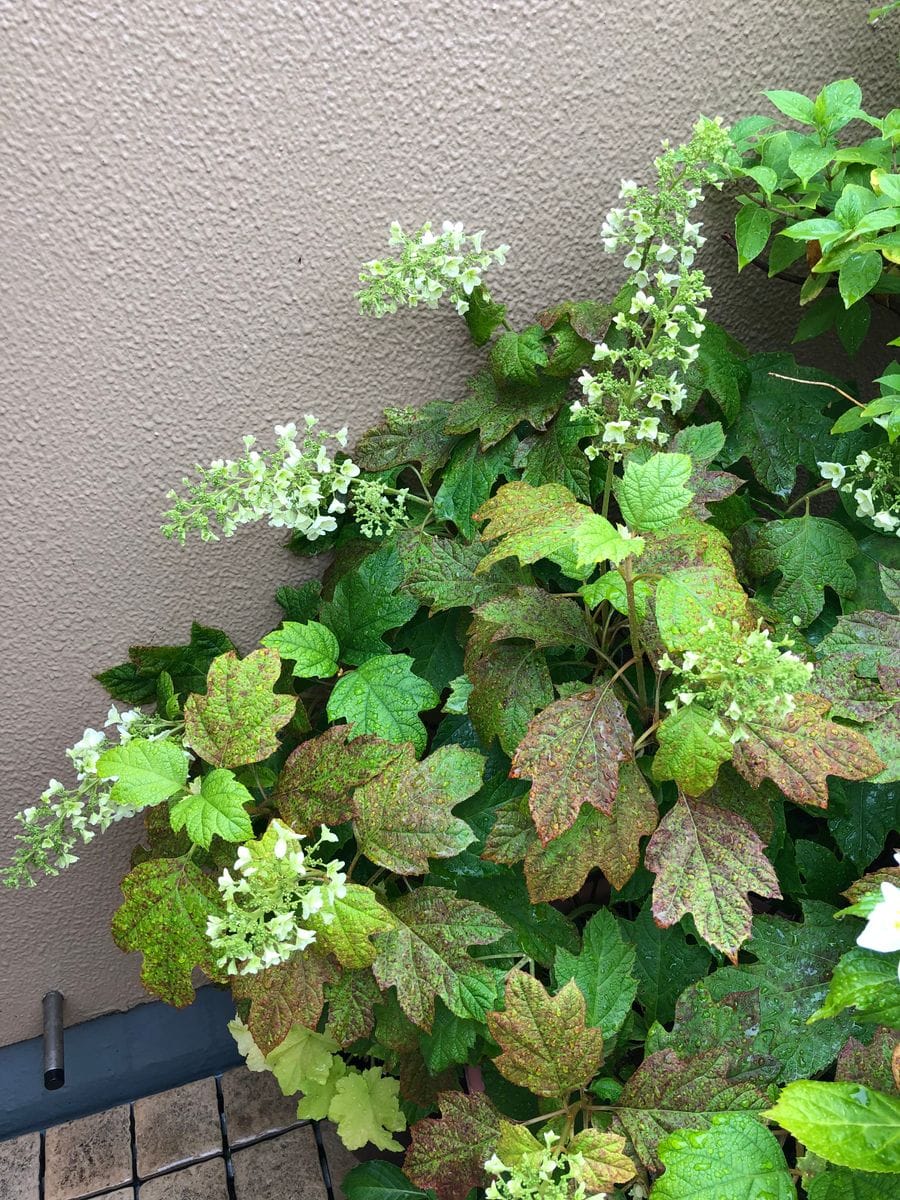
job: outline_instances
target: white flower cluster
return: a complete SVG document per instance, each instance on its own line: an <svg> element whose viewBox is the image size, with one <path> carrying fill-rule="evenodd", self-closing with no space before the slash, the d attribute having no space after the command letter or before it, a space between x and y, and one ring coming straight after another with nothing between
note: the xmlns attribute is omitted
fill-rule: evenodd
<svg viewBox="0 0 900 1200"><path fill-rule="evenodd" d="M305 839L277 818L270 823L262 838L239 846L233 869L225 869L217 882L224 906L222 916L209 916L206 933L218 957L216 963L230 974L251 975L285 961L315 941L315 931L301 924L315 914L324 925L334 921L333 902L346 896L346 875L341 861L321 862L318 851L325 842L337 842L336 836L323 825L319 839L304 849L300 843Z"/></svg>
<svg viewBox="0 0 900 1200"><path fill-rule="evenodd" d="M834 489L852 496L856 506L856 516L871 523L879 532L900 537L900 443L885 444L860 452L852 464L824 461L818 463L821 476Z"/></svg>
<svg viewBox="0 0 900 1200"><path fill-rule="evenodd" d="M722 623L711 620L698 630L698 649L685 651L679 664L666 653L659 660L660 668L674 672L676 695L664 704L670 713L696 702L715 716L710 732L718 736L728 736L733 744L749 736L747 722L762 717L783 721L796 707L795 695L807 687L814 667L790 649L791 641L773 642L769 630L760 626L748 632L742 630L738 621L732 621L731 637Z"/></svg>
<svg viewBox="0 0 900 1200"><path fill-rule="evenodd" d="M496 1153L484 1163L485 1170L495 1178L484 1191L488 1200L589 1200L604 1200L607 1193L589 1193L581 1176L584 1168L584 1156L578 1153L568 1154L558 1146L559 1135L549 1130L543 1133L543 1145L533 1153L525 1153L517 1163L506 1165Z"/></svg>
<svg viewBox="0 0 900 1200"><path fill-rule="evenodd" d="M270 525L296 531L312 542L337 529L336 517L346 511L348 490L361 469L346 456L337 457L347 443L346 427L333 434L317 432L318 418L306 414L302 431L293 423L275 426L276 445L273 451L258 451L253 434L243 438L244 454L236 460L215 460L206 468L196 466L198 482L184 478L185 497L172 490L167 497L174 502L162 531L165 536L184 543L189 532L196 531L205 542L218 540L215 527L227 538L241 525L266 518ZM329 442L336 443L337 450L330 449Z"/></svg>
<svg viewBox="0 0 900 1200"><path fill-rule="evenodd" d="M439 234L427 222L413 234L406 234L396 221L390 227L389 245L401 248L398 256L365 263L359 277L363 287L357 294L361 312L378 317L395 312L402 306L415 307L420 303L434 309L445 296L451 300L461 315L468 311L470 297L475 288L482 285L483 274L493 263L504 265L510 247L502 244L492 251L483 248L483 232L465 234L463 224L445 221Z"/></svg>
<svg viewBox="0 0 900 1200"><path fill-rule="evenodd" d="M593 358L600 370L583 372L580 381L584 397L571 405L573 413L591 413L596 419L600 445L588 446L588 457L596 457L602 446L611 449L646 442L664 444L669 437L661 425L664 413L678 414L687 397L682 374L696 360L707 311L705 305L711 294L701 271L694 269L695 256L706 240L701 233L702 224L689 216L699 202L705 185L720 186L730 145L728 135L718 122L700 121L687 145L666 151L656 160L657 188L640 187L632 180L623 180L619 198L626 202L609 213L600 230L604 247L609 253L624 253L623 262L630 273L623 307L615 314L605 340L596 345Z"/></svg>
<svg viewBox="0 0 900 1200"><path fill-rule="evenodd" d="M22 828L15 838L20 844L10 864L0 875L2 882L11 887L35 886L35 874L55 875L79 860L73 849L80 843L87 844L113 823L133 816L136 810L113 801L110 794L116 779L112 777L101 779L96 771L103 753L117 743L103 730L87 727L79 740L65 752L75 769L78 785L72 790L56 778L50 780L39 801L16 814L15 819ZM120 745L136 736L153 740L172 737L180 731L181 725L133 709L122 712L111 706L104 729L116 728Z"/></svg>
<svg viewBox="0 0 900 1200"><path fill-rule="evenodd" d="M900 950L900 888L888 881L883 881L880 888L881 898L872 909L867 918L867 924L857 939L857 943L860 947L883 953L894 953ZM895 856L895 861L900 862L900 851ZM900 979L900 962L898 962L898 979Z"/></svg>

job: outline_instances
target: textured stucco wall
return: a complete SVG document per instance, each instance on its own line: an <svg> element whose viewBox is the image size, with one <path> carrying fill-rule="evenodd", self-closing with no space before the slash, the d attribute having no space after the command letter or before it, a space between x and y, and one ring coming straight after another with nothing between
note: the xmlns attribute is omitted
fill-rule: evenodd
<svg viewBox="0 0 900 1200"><path fill-rule="evenodd" d="M301 574L272 531L251 530L229 543L180 551L156 534L164 491L196 457L227 451L243 433L310 409L361 431L385 403L456 394L473 358L451 314L366 323L353 311L354 268L382 245L387 221L451 215L514 245L502 286L519 318L569 293L601 294L616 267L599 252L596 228L623 175L641 175L661 136L684 134L698 111L730 117L754 108L763 86L812 87L855 71L877 111L895 85L895 31L867 29L864 1L556 0L303 0L0 0L2 320L3 535L0 548L3 653L0 698L0 855L11 846L10 816L62 768L62 750L107 707L91 671L120 660L129 641L182 639L192 618L221 624L248 650L274 616L273 589ZM29 893L0 892L0 1044L36 1034L41 994L51 985L66 992L70 1022L141 1000L136 959L116 952L106 931L134 832L120 826L87 850L79 867ZM706 261L722 284L714 310L764 346L784 338L793 295L750 275L734 280L728 252L712 244Z"/></svg>

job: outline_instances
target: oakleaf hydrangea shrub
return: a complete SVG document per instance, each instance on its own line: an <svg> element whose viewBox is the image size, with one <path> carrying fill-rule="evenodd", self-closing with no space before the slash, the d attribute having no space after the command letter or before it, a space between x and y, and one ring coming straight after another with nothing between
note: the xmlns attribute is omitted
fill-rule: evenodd
<svg viewBox="0 0 900 1200"><path fill-rule="evenodd" d="M305 415L198 471L173 493L163 532L179 541L231 536L252 520L286 531L294 552L329 554L323 578L279 588L282 622L241 655L224 632L195 624L184 645L133 646L126 661L97 676L117 706L69 752L77 782L52 784L23 814L7 883L24 886L73 863L79 846L117 817L142 813L144 828L112 927L121 949L141 952L147 989L173 1005L191 1003L195 967L235 996L233 1033L250 1070L272 1072L304 1119L331 1119L345 1144L404 1155L354 1168L343 1185L350 1200L385 1193L464 1200L473 1189L491 1200L793 1196L881 1195L871 1172L899 1173L893 1029L900 1026L896 884L885 841L897 822L896 697L900 585L889 531L835 498L831 486L879 461L882 427L864 422L832 433L842 385L779 352L751 355L709 317L711 294L702 271L702 194L746 177L747 144L716 121L700 120L686 145L665 145L646 181L625 181L600 235L622 267L617 295L558 301L518 328L499 292L507 250L452 222L391 231L388 252L361 272L360 313L381 317L402 306L445 306L448 321L464 320L485 361L460 398L397 405L356 444ZM841 464L824 486L817 464Z"/></svg>

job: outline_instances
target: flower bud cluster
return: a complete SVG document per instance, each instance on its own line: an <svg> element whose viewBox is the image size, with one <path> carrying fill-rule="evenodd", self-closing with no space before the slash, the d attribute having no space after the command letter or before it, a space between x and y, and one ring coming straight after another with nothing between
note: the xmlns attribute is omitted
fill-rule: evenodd
<svg viewBox="0 0 900 1200"><path fill-rule="evenodd" d="M217 964L231 974L252 975L286 960L315 941L315 931L302 924L316 913L319 921L328 925L334 920L333 903L346 895L346 875L341 861L321 862L321 846L338 838L323 825L319 839L303 848L304 838L278 819L271 821L262 838L239 846L233 868L224 870L218 881L224 912L208 917L206 934L217 955Z"/></svg>
<svg viewBox="0 0 900 1200"><path fill-rule="evenodd" d="M346 511L348 490L361 469L341 452L348 442L346 427L332 434L317 431L318 418L306 414L301 431L293 422L275 427L276 448L260 451L252 434L243 438L244 454L236 460L215 460L207 467L196 466L197 481L184 478L185 497L172 490L167 497L174 502L161 532L183 544L189 532L197 532L204 541L218 541L217 527L225 538L231 536L240 525L266 518L270 525L296 531L312 542L337 529L337 517Z"/></svg>
<svg viewBox="0 0 900 1200"><path fill-rule="evenodd" d="M886 443L859 453L852 464L823 461L818 463L821 476L834 489L851 496L856 505L856 516L871 523L879 532L900 537L900 441L892 444Z"/></svg>
<svg viewBox="0 0 900 1200"><path fill-rule="evenodd" d="M374 260L365 264L359 277L363 287L357 294L361 312L378 317L395 312L401 307L416 307L419 303L434 309L445 295L462 315L468 310L470 297L475 288L481 286L484 272L494 264L504 265L510 246L502 245L493 250L483 249L483 231L466 235L462 224L445 221L440 233L435 233L428 222L414 233L407 235L396 221L390 227L389 245L401 248L398 256L382 260Z"/></svg>
<svg viewBox="0 0 900 1200"><path fill-rule="evenodd" d="M623 180L619 196L625 203L609 212L600 232L608 253L621 253L630 277L623 291L624 299L607 332L606 339L595 346L596 372L585 371L580 378L584 397L572 405L573 413L588 411L595 416L599 443L593 446L594 458L601 448L618 453L617 447L633 447L644 441L664 444L668 436L660 424L665 414L678 414L687 397L682 374L696 360L711 293L701 271L694 269L695 256L706 240L692 214L707 185L721 187L731 144L726 130L717 122L701 120L687 145L672 149L664 142L664 152L656 161L657 187L643 187L630 180Z"/></svg>
<svg viewBox="0 0 900 1200"><path fill-rule="evenodd" d="M58 779L51 779L38 802L17 813L14 818L22 828L15 836L19 845L10 864L0 875L1 882L11 887L35 886L35 874L55 875L79 860L74 851L78 844L87 844L113 823L133 816L136 810L113 801L111 793L116 778L100 778L96 771L102 754L116 744L124 744L136 736L153 740L172 737L181 732L181 725L134 709L122 712L112 705L103 730L87 727L79 740L65 752L77 772L77 787L69 788ZM107 731L113 726L119 736L114 740Z"/></svg>
<svg viewBox="0 0 900 1200"><path fill-rule="evenodd" d="M659 667L672 672L675 689L675 696L664 704L670 713L696 702L716 717L710 732L719 736L728 736L734 744L750 735L748 723L786 719L796 706L796 694L807 689L814 667L790 649L793 644L789 639L774 642L769 631L760 625L747 633L736 620L732 621L730 634L724 623L711 620L698 631L698 649L683 652L679 663L666 653L659 660Z"/></svg>
<svg viewBox="0 0 900 1200"><path fill-rule="evenodd" d="M506 1165L496 1153L484 1163L485 1169L494 1178L484 1191L488 1200L584 1200L589 1194L582 1177L584 1157L579 1153L567 1154L558 1144L560 1136L550 1131L544 1131L542 1146L534 1152L522 1155L516 1163ZM590 1200L604 1200L606 1193L592 1192Z"/></svg>

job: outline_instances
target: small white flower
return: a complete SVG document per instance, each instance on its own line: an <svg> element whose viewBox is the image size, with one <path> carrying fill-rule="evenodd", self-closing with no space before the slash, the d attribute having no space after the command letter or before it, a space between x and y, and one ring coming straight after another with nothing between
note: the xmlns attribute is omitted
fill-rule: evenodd
<svg viewBox="0 0 900 1200"><path fill-rule="evenodd" d="M881 884L882 897L868 917L866 926L857 939L857 943L860 947L884 953L891 953L900 950L900 888L886 881Z"/></svg>
<svg viewBox="0 0 900 1200"><path fill-rule="evenodd" d="M872 462L872 457L867 451L862 451L856 456L855 463L860 470L865 471Z"/></svg>
<svg viewBox="0 0 900 1200"><path fill-rule="evenodd" d="M846 475L846 467L839 463L823 461L818 463L821 477L830 483L833 489L837 489L843 481Z"/></svg>
<svg viewBox="0 0 900 1200"><path fill-rule="evenodd" d="M872 488L868 489L856 489L854 492L854 498L857 504L857 516L863 516L874 517L875 511L872 495Z"/></svg>
<svg viewBox="0 0 900 1200"><path fill-rule="evenodd" d="M637 440L644 440L653 441L657 439L659 431L659 418L653 417L643 417L639 423L636 432L636 436Z"/></svg>
<svg viewBox="0 0 900 1200"><path fill-rule="evenodd" d="M900 525L900 518L896 517L889 512L885 510L875 514L873 518L873 523L879 528L891 532Z"/></svg>
<svg viewBox="0 0 900 1200"><path fill-rule="evenodd" d="M625 444L626 434L631 427L631 421L627 420L621 421L610 421L605 424L602 439L604 442L621 445Z"/></svg>

